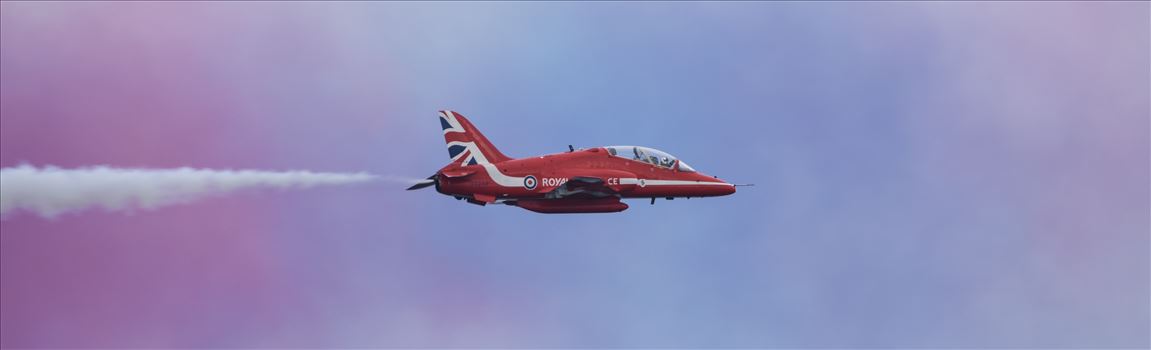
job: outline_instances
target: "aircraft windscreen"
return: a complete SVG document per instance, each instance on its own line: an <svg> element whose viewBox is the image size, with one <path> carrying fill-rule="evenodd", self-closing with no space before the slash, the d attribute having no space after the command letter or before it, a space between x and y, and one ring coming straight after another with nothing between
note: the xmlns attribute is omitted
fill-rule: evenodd
<svg viewBox="0 0 1151 350"><path fill-rule="evenodd" d="M678 170L684 172L695 172L695 169L694 169L681 160L679 160L677 164Z"/></svg>

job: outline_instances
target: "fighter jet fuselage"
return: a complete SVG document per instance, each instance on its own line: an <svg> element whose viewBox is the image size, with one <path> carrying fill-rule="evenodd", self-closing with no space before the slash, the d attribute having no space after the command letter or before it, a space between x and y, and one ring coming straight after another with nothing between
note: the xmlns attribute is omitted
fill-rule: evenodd
<svg viewBox="0 0 1151 350"><path fill-rule="evenodd" d="M432 186L439 192L475 204L506 204L541 213L586 213L619 212L628 208L621 198L650 198L653 204L656 198L682 198L723 196L735 193L735 186L697 171L684 162L665 152L641 146L615 146L597 147L577 150L569 147L568 152L516 159L511 159L500 152L464 116L452 111L441 111L439 117L451 160L449 164L409 190Z"/></svg>

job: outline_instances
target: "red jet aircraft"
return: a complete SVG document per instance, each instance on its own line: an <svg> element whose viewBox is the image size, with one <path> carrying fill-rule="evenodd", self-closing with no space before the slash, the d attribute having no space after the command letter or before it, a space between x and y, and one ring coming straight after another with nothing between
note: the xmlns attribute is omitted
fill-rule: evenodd
<svg viewBox="0 0 1151 350"><path fill-rule="evenodd" d="M452 111L441 111L439 117L451 162L433 175L408 189L414 190L435 185L437 192L480 205L499 203L516 206L539 213L588 213L619 212L629 208L620 198L650 198L653 205L656 198L697 197L721 196L733 194L736 186L698 172L682 161L667 153L647 147L631 146L610 146L576 150L569 146L569 152L517 159L513 159L500 152L474 125L461 115Z"/></svg>

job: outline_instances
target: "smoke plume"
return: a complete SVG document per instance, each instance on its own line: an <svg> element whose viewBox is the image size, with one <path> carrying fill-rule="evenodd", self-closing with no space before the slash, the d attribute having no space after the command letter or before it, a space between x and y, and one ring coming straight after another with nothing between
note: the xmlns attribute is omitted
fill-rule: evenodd
<svg viewBox="0 0 1151 350"><path fill-rule="evenodd" d="M97 207L110 211L126 211L155 208L246 189L266 188L277 189L309 188L314 186L355 184L373 180L375 176L364 173L322 173L306 171L290 171L220 170L187 168L165 169L117 168L102 166L68 169L49 166L41 168L28 165L0 169L0 215L20 210L35 212L44 217L53 217L62 213Z"/></svg>

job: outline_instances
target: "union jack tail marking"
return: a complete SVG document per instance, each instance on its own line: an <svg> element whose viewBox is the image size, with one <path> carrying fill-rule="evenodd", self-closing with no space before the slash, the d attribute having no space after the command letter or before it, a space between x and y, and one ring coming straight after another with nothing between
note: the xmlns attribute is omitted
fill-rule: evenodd
<svg viewBox="0 0 1151 350"><path fill-rule="evenodd" d="M462 166L478 164L489 164L502 162L511 159L502 153L472 124L463 116L453 111L446 110L439 113L439 119L452 163Z"/></svg>

